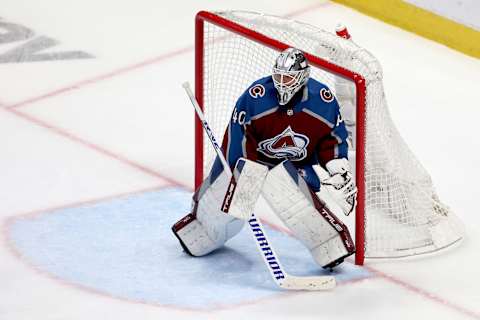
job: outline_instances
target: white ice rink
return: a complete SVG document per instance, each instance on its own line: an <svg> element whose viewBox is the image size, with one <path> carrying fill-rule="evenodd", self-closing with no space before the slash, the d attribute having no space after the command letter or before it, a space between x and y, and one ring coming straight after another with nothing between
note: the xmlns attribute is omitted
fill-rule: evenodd
<svg viewBox="0 0 480 320"><path fill-rule="evenodd" d="M480 319L480 212L478 208L480 172L480 145L477 128L480 117L480 61L330 2L317 0L277 1L186 1L172 2L148 0L126 1L43 1L3 0L0 9L0 320L174 319ZM178 246L166 246L169 226L188 209L188 193L193 186L193 112L180 84L188 79L193 84L194 15L200 10L220 10L241 9L286 16L330 30L340 21L347 25L356 42L374 54L383 65L386 96L393 119L407 143L431 175L440 197L465 223L467 237L459 246L434 256L405 260L381 261L367 260L364 268L357 269L347 262L347 271L358 276L344 280L334 291L310 293L282 293L268 287L255 288L253 267L262 262L255 251L227 251L211 258L200 274L185 274L198 272L197 263L182 255ZM88 54L95 58L12 63L21 45L27 47L42 37L54 38L59 44L40 53L73 51L78 57ZM218 285L212 281L222 275L222 254L231 258L235 253L243 264L234 266L235 278L223 277ZM164 207L180 213L163 221L156 216ZM166 262L172 255L184 262L175 270ZM206 297L218 300L202 308L197 306ZM96 261L95 250L99 250L102 259ZM137 278L125 279L124 274L134 274ZM160 198L166 189L167 200Z"/></svg>

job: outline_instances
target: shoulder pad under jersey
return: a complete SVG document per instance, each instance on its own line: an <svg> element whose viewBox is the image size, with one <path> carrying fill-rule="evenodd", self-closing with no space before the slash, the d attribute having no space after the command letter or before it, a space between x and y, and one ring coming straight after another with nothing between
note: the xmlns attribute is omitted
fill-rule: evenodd
<svg viewBox="0 0 480 320"><path fill-rule="evenodd" d="M339 111L339 106L337 101L331 90L324 84L319 82L314 79L310 78L307 84L308 88L308 99L305 105L305 112L309 112L313 113L326 120L331 127L336 123L337 119L337 115Z"/></svg>
<svg viewBox="0 0 480 320"><path fill-rule="evenodd" d="M246 111L250 118L276 107L278 107L278 103L277 92L273 84L272 76L268 76L258 80L251 84L248 88L242 95L239 99L237 103L237 110L242 110Z"/></svg>

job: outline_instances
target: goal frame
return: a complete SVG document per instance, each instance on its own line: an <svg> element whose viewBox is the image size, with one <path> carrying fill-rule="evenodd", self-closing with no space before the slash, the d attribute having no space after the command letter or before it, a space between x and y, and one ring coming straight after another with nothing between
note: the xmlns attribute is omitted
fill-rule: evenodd
<svg viewBox="0 0 480 320"><path fill-rule="evenodd" d="M356 90L356 184L358 189L357 198L357 203L355 215L355 243L356 247L355 260L355 264L360 265L364 265L365 253L365 154L366 94L366 85L365 78L361 75L327 61L319 57L308 52L304 52L305 56L311 65L352 81L355 84ZM204 66L204 26L205 22L210 23L263 45L267 46L279 52L290 47L287 43L282 42L247 28L208 11L201 11L197 13L195 20L195 96L203 112L204 109L204 98L203 94L204 90L203 72ZM195 177L194 179L195 189L199 187L204 179L203 164L204 159L203 150L204 137L203 136L203 128L199 119L195 117Z"/></svg>

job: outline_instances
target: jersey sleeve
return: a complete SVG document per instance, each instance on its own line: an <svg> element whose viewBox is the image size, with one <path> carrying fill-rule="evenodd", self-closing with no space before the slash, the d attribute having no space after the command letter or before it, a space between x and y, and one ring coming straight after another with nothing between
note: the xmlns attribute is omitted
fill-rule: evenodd
<svg viewBox="0 0 480 320"><path fill-rule="evenodd" d="M317 156L320 164L323 166L331 160L336 159L343 158L348 159L348 145L347 141L348 137L348 133L341 115L338 104L335 99L334 103L335 103L334 111L335 113L335 121L331 124L333 124L330 134L326 135L319 143Z"/></svg>
<svg viewBox="0 0 480 320"><path fill-rule="evenodd" d="M248 108L248 98L244 93L238 100L232 114L228 125L225 131L222 143L222 151L231 169L233 169L238 159L242 157L251 160L256 161L256 141L251 131L250 120L250 116ZM214 179L222 172L223 167L221 162L217 155L210 176Z"/></svg>

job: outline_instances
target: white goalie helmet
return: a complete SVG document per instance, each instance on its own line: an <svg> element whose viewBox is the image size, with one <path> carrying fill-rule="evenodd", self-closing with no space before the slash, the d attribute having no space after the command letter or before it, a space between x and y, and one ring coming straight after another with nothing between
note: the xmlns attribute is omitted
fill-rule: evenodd
<svg viewBox="0 0 480 320"><path fill-rule="evenodd" d="M286 105L291 99L308 81L310 70L308 63L304 55L300 50L293 48L288 48L280 53L276 60L273 68L272 77L274 85L278 92L280 105Z"/></svg>

